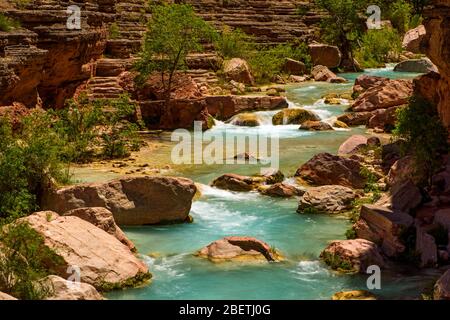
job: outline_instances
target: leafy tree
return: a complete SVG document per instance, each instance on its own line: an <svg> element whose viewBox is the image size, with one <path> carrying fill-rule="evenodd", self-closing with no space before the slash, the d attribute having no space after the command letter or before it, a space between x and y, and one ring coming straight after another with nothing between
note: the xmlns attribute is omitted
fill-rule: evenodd
<svg viewBox="0 0 450 320"><path fill-rule="evenodd" d="M322 25L323 39L327 42L338 46L343 54L343 64L350 66L356 70L353 58L353 52L356 42L361 36L365 29L365 20L363 14L366 10L368 4L366 0L315 0L316 4L327 12L328 16L322 20Z"/></svg>
<svg viewBox="0 0 450 320"><path fill-rule="evenodd" d="M398 139L403 139L408 150L412 151L415 159L416 173L419 177L425 177L423 183L430 185L432 176L441 165L441 154L448 152L448 146L447 142L448 132L442 123L437 112L436 107L422 97L416 95L411 98L409 105L405 108L399 109L397 116L397 122L395 130L393 132Z"/></svg>
<svg viewBox="0 0 450 320"><path fill-rule="evenodd" d="M215 41L215 45L217 49L224 58L245 58L247 54L255 49L253 45L254 39L239 29L230 30L232 29L226 25L224 25L220 34Z"/></svg>
<svg viewBox="0 0 450 320"><path fill-rule="evenodd" d="M180 4L162 4L151 7L152 16L148 23L147 30L144 41L143 48L138 61L136 67L140 74L138 78L138 82L142 82L146 80L149 75L155 72L159 72L161 76L161 81L165 94L166 105L169 107L174 75L176 71L186 67L186 56L191 52L198 52L203 51L202 41L207 40L211 40L215 35L213 28L206 22L195 14L193 9L190 5Z"/></svg>

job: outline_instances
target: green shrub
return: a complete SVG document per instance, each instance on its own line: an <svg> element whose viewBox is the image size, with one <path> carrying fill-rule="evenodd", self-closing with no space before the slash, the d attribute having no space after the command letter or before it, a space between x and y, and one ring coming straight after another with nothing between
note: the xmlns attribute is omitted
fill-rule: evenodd
<svg viewBox="0 0 450 320"><path fill-rule="evenodd" d="M397 120L396 127L393 132L395 137L405 141L405 148L413 153L416 173L418 177L424 177L423 185L430 185L432 176L441 165L441 155L448 152L448 146L447 142L448 132L440 120L436 107L422 97L416 95L411 98L408 107L399 109L397 113Z"/></svg>
<svg viewBox="0 0 450 320"><path fill-rule="evenodd" d="M262 47L250 54L248 60L252 70L252 72L258 82L269 82L273 77L282 73L286 58L302 61L309 68L311 65L311 58L308 52L307 44L302 43L296 44L280 44L274 47L268 48Z"/></svg>
<svg viewBox="0 0 450 320"><path fill-rule="evenodd" d="M250 36L246 34L240 29L231 30L228 26L224 26L220 34L215 42L215 45L219 53L225 58L245 58L248 52L253 51L253 40Z"/></svg>
<svg viewBox="0 0 450 320"><path fill-rule="evenodd" d="M403 0L398 0L389 6L389 19L392 23L395 28L401 33L405 33L409 29L412 16L413 8L409 3Z"/></svg>
<svg viewBox="0 0 450 320"><path fill-rule="evenodd" d="M0 13L0 31L8 32L12 30L20 27L20 23L17 21L4 15L5 14Z"/></svg>
<svg viewBox="0 0 450 320"><path fill-rule="evenodd" d="M373 68L382 66L388 61L388 57L392 55L399 55L402 50L401 38L395 29L389 28L384 28L379 30L368 30L362 37L359 48L355 53L356 58L363 68Z"/></svg>
<svg viewBox="0 0 450 320"><path fill-rule="evenodd" d="M0 231L0 241L2 244L2 254L0 257L0 290L9 294L19 299L30 300L37 300L42 299L51 294L49 288L38 285L37 281L51 274L56 273L56 269L62 266L64 263L63 259L45 245L43 237L26 223L22 222L4 226Z"/></svg>
<svg viewBox="0 0 450 320"><path fill-rule="evenodd" d="M121 35L119 27L117 24L118 23L113 22L109 27L109 35L110 39L116 39L120 37Z"/></svg>
<svg viewBox="0 0 450 320"><path fill-rule="evenodd" d="M37 201L45 185L49 180L66 181L67 177L63 169L62 153L64 142L52 127L52 120L48 113L36 111L22 119L22 124L17 132L13 132L10 122L5 118L0 119L0 218L14 219L19 216L25 215L37 209Z"/></svg>

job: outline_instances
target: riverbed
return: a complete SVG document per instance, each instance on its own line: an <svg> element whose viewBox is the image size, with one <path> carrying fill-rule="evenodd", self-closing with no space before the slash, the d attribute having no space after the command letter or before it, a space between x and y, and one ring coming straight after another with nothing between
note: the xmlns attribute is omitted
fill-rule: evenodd
<svg viewBox="0 0 450 320"><path fill-rule="evenodd" d="M174 145L169 133L153 138L158 147L140 157L153 164L168 164L171 168L161 173L190 178L200 185L201 195L192 205L191 215L195 223L164 226L148 226L123 228L129 238L134 242L153 275L152 283L140 288L117 291L106 295L110 299L329 299L336 291L366 289L367 276L339 274L331 270L318 259L320 253L330 240L345 239L345 232L351 225L344 216L312 215L296 214L297 199L275 199L253 192L247 193L231 192L213 188L208 185L213 179L225 173L235 173L249 175L259 173L260 165L172 165L170 159L170 153ZM309 132L298 130L298 126L272 126L270 119L276 111L256 112L263 123L260 127L249 128L218 122L211 132L233 131L237 134L271 134L276 132L279 137L281 171L288 177L293 175L298 167L316 154L322 152L336 153L340 144L353 134L366 134L366 129L361 127L327 132ZM286 258L285 262L249 265L227 263L217 264L192 256L194 252L213 241L232 235L256 237L281 251ZM358 74L342 74L350 82L343 84L333 84L313 82L287 86L286 95L291 107L302 107L316 112L322 119L327 120L342 114L349 105L326 105L321 98L324 94L349 92ZM435 274L424 271L419 275L415 270L398 270L382 273L382 289L373 291L379 297L385 299L417 298L433 281ZM112 178L117 175L89 167L75 169L75 177L80 181L95 181ZM416 74L394 73L391 68L366 70L366 73L393 78L412 78Z"/></svg>

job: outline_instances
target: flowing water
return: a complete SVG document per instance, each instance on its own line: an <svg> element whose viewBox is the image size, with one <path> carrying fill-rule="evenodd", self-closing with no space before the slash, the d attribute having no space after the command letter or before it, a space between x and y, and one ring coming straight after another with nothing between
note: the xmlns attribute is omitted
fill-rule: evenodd
<svg viewBox="0 0 450 320"><path fill-rule="evenodd" d="M259 165L185 165L175 166L170 174L188 177L201 184L202 196L193 203L191 213L195 223L178 225L133 227L123 228L127 235L135 244L149 266L153 276L152 283L144 287L114 292L107 295L108 299L329 299L336 291L366 289L366 275L342 275L331 271L317 259L329 240L345 238L344 234L350 225L344 217L320 215L301 215L296 213L297 199L276 199L253 193L239 193L220 190L207 186L214 179L224 173L254 174L259 172ZM326 132L306 132L298 130L298 126L271 126L271 117L276 112L257 112L263 126L251 128L238 127L225 123L220 123L211 130L218 132L225 130L240 134L266 134L276 132L280 138L280 168L286 176L292 176L298 167L314 155L321 152L335 153L342 142L352 134L365 132L364 128ZM260 239L277 248L287 258L285 262L255 265L229 264L216 264L192 256L195 251L215 240L232 235L251 236ZM291 107L301 106L313 110L323 119L330 119L342 113L348 105L335 106L325 105L321 99L324 94L332 92L342 93L350 91L354 80L359 74L342 75L351 81L346 84L311 83L287 87L287 96ZM420 277L409 271L397 270L383 273L382 289L373 292L382 298L400 298L417 297L436 275L423 273ZM152 160L169 163L171 149L173 145L169 136L159 138L163 145L151 155ZM415 76L411 74L394 73L391 68L365 71L366 73L394 78L403 78ZM78 174L79 179L88 181L89 170Z"/></svg>

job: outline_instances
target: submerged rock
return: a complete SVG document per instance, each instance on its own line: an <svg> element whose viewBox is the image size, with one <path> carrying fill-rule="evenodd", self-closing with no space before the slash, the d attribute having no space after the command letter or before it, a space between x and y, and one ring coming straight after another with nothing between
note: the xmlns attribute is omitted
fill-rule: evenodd
<svg viewBox="0 0 450 320"><path fill-rule="evenodd" d="M357 194L350 188L337 185L328 185L325 186L309 188L300 199L297 212L302 213L317 213L336 214L351 209L353 200L357 197Z"/></svg>
<svg viewBox="0 0 450 320"><path fill-rule="evenodd" d="M35 213L18 221L25 221L36 231L44 237L45 245L51 249L62 259L64 265L57 269L59 277L68 278L72 273L70 267L79 267L81 282L90 284L98 289L105 290L133 286L149 279L151 276L146 265L141 261L123 244L113 236L103 230L84 220L74 216L62 216L50 211L44 211Z"/></svg>
<svg viewBox="0 0 450 320"><path fill-rule="evenodd" d="M273 249L266 243L257 239L249 237L236 237L227 237L216 241L203 248L196 253L197 256L207 259L213 262L240 261L261 261L270 262L279 261L282 259L280 254Z"/></svg>
<svg viewBox="0 0 450 320"><path fill-rule="evenodd" d="M242 126L253 127L259 126L261 124L256 114L252 113L243 113L236 116L232 119L231 124L238 126Z"/></svg>
<svg viewBox="0 0 450 320"><path fill-rule="evenodd" d="M91 208L82 208L71 210L65 213L64 216L75 216L80 218L98 227L103 230L112 235L121 242L134 252L136 249L135 245L129 240L119 226L115 223L113 215L108 209L100 207L95 207Z"/></svg>
<svg viewBox="0 0 450 320"><path fill-rule="evenodd" d="M344 291L335 293L332 297L332 300L376 300L376 296L371 293L367 291L363 290L355 290L351 291Z"/></svg>
<svg viewBox="0 0 450 320"><path fill-rule="evenodd" d="M357 239L353 240L340 240L331 242L324 251L320 255L321 259L334 270L346 272L355 272L366 273L368 267L372 265L376 265L382 268L385 264L384 260L379 251L376 244L370 241L362 239Z"/></svg>
<svg viewBox="0 0 450 320"><path fill-rule="evenodd" d="M273 116L272 121L273 125L283 125L296 124L300 125L307 121L319 121L320 117L313 112L309 110L298 108L290 108L288 109L284 109L277 113Z"/></svg>
<svg viewBox="0 0 450 320"><path fill-rule="evenodd" d="M338 156L335 156L328 153L321 153L316 155L297 170L295 176L304 179L304 180L316 185L339 185L359 189L363 188L366 183L366 179L361 174L361 166L358 161Z"/></svg>
<svg viewBox="0 0 450 320"><path fill-rule="evenodd" d="M112 212L117 225L138 225L181 222L185 221L189 213L194 195L196 191L196 187L190 179L182 178L145 176L141 177L125 178L104 183L81 184L47 192L43 197L42 208L58 212L62 214L70 210L85 207L104 207Z"/></svg>
<svg viewBox="0 0 450 320"><path fill-rule="evenodd" d="M103 300L102 296L92 285L85 283L81 283L69 281L58 276L51 275L39 281L39 286L51 294L44 299L46 300Z"/></svg>

